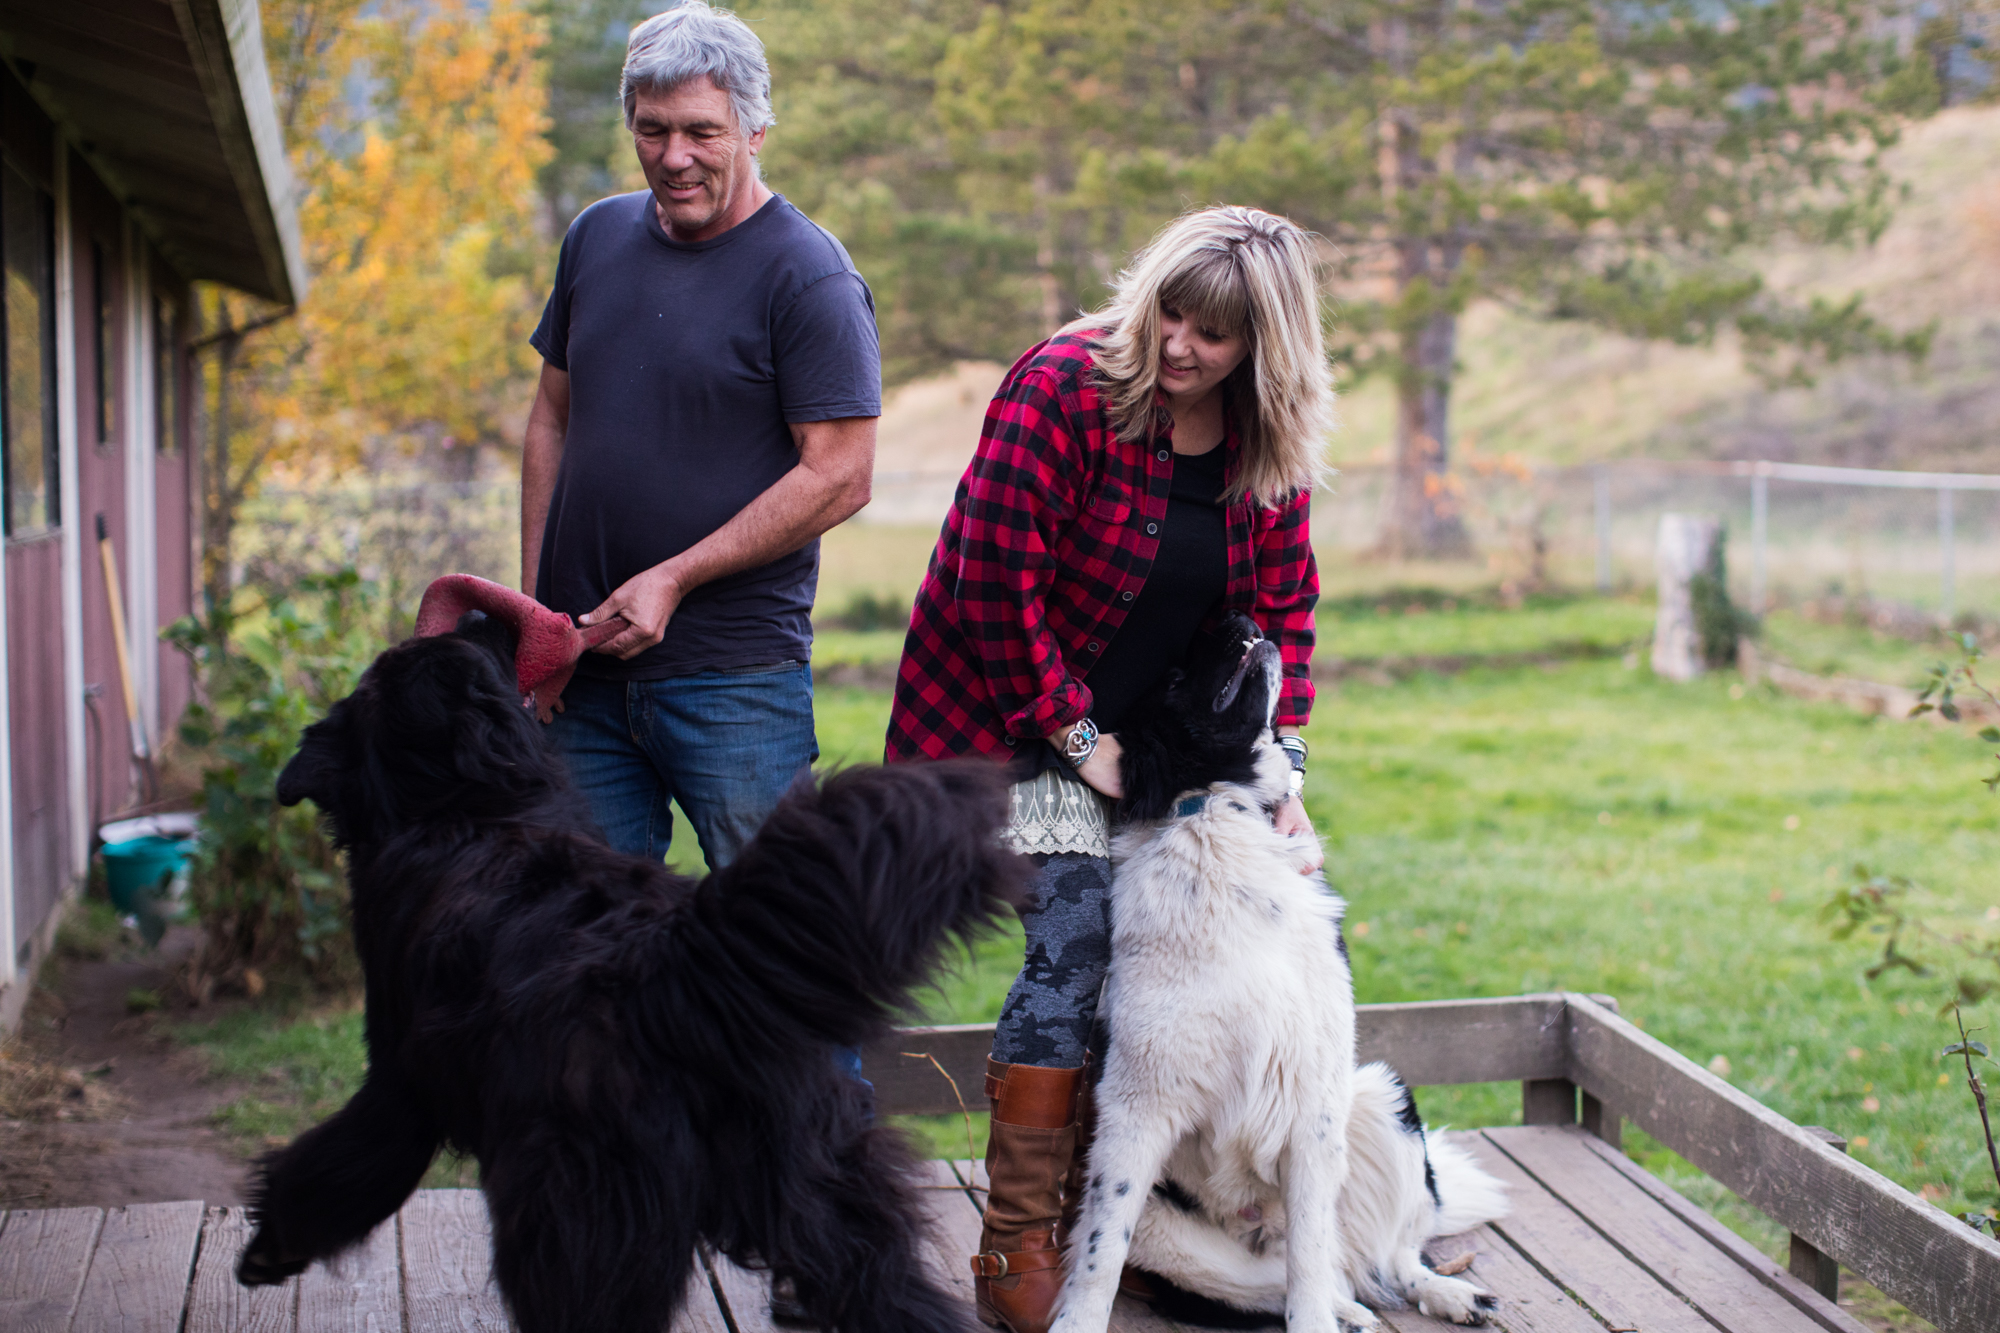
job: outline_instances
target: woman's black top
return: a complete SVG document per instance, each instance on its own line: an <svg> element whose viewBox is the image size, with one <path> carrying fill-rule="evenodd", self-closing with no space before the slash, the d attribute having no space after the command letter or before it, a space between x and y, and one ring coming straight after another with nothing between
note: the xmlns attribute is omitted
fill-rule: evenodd
<svg viewBox="0 0 2000 1333"><path fill-rule="evenodd" d="M1227 449L1220 444L1201 455L1174 454L1168 508L1156 555L1145 582L1116 635L1083 679L1094 695L1090 717L1104 734L1116 732L1132 706L1145 696L1186 653L1197 632L1226 591L1228 558L1223 495ZM1068 767L1052 745L1046 743L1017 756L1008 766L1014 781L1030 779L1043 769Z"/></svg>
<svg viewBox="0 0 2000 1333"><path fill-rule="evenodd" d="M1129 712L1186 654L1196 634L1226 590L1227 552L1224 509L1221 501L1227 450L1220 445L1200 455L1175 454L1167 515L1155 558L1144 584L1117 633L1084 678L1094 697L1090 716L1103 733L1117 732Z"/></svg>

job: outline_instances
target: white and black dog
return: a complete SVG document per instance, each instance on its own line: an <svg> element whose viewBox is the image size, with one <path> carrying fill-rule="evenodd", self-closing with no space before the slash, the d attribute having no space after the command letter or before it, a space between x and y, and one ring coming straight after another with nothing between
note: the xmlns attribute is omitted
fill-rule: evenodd
<svg viewBox="0 0 2000 1333"><path fill-rule="evenodd" d="M1289 765L1269 730L1282 677L1279 653L1247 616L1231 615L1121 732L1124 815L1134 823L1114 843L1113 956L1102 1007L1109 1035L1079 1223L1068 1246L1066 1284L1054 1333L1098 1333L1106 1328L1124 1265L1158 1277L1155 1290L1247 1327L1283 1319L1291 1333L1329 1333L1378 1323L1363 1301L1478 1325L1495 1302L1468 1282L1431 1271L1421 1256L1427 1241L1481 1224L1507 1211L1501 1188L1462 1149L1426 1138L1409 1093L1384 1065L1356 1066L1352 980L1340 924L1345 904L1322 880L1316 839L1276 833L1270 811L1287 796Z"/></svg>

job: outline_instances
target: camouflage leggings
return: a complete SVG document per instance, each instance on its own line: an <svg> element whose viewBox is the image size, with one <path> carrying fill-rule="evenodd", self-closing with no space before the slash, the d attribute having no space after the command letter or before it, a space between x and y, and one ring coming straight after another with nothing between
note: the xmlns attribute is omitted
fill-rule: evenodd
<svg viewBox="0 0 2000 1333"><path fill-rule="evenodd" d="M1020 913L1026 936L1025 963L1009 994L994 1034L993 1057L1002 1062L1071 1069L1083 1065L1101 988L1111 956L1110 860L1072 852L1032 856L1040 869L1030 889L1030 903Z"/></svg>

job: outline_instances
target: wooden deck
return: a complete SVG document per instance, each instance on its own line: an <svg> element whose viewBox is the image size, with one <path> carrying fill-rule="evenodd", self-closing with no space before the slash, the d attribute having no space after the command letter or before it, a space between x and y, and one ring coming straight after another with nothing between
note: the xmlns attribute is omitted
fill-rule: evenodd
<svg viewBox="0 0 2000 1333"><path fill-rule="evenodd" d="M1948 1333L2000 1332L2000 1246L1844 1154L1837 1136L1793 1124L1619 1017L1608 998L1558 993L1491 999L1359 1006L1356 1035L1363 1060L1386 1059L1410 1086L1518 1080L1524 1125L1466 1132L1460 1139L1511 1188L1511 1216L1433 1249L1439 1261L1474 1252L1470 1276L1502 1299L1493 1323L1508 1333L1866 1333L1828 1299L1844 1264ZM234 1282L233 1265L249 1234L243 1211L187 1203L0 1214L0 1333L496 1333L510 1326L490 1275L486 1213L477 1191L423 1191L339 1268L316 1267L284 1287L245 1291ZM992 1028L964 1026L900 1031L863 1056L882 1114L956 1113L962 1089L979 1088ZM1623 1156L1617 1145L1625 1122L1640 1127L1791 1232L1787 1264L1774 1263ZM971 1301L968 1255L976 1249L982 1182L973 1163L936 1162L926 1182L938 1274ZM670 1333L773 1333L760 1276L703 1258L685 1311ZM1120 1333L1167 1333L1176 1326L1122 1300L1113 1325ZM1450 1327L1403 1310L1382 1312L1393 1333L1438 1333Z"/></svg>
<svg viewBox="0 0 2000 1333"><path fill-rule="evenodd" d="M337 1270L319 1266L282 1287L248 1291L235 1283L232 1268L248 1233L241 1208L206 1208L199 1202L11 1213L0 1224L0 1329L24 1333L492 1333L511 1327L489 1273L485 1212L476 1190L423 1191ZM1438 1259L1474 1252L1469 1276L1503 1298L1493 1324L1509 1333L1717 1333L1865 1333L1861 1325L1608 1146L1577 1128L1529 1126L1459 1135L1510 1187L1515 1211L1501 1223L1437 1245ZM968 1256L979 1237L977 1170L962 1162L933 1162L930 1194L936 1270L971 1302ZM703 1264L674 1333L766 1333L770 1329L763 1277L718 1261ZM1121 1333L1166 1333L1179 1327L1122 1298L1113 1327ZM1452 1327L1406 1311L1388 1311L1383 1322L1396 1333L1432 1333Z"/></svg>

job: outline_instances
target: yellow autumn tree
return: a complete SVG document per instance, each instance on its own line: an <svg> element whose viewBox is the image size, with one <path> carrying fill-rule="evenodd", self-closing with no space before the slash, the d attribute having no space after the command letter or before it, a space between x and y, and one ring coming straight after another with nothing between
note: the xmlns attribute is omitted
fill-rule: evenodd
<svg viewBox="0 0 2000 1333"><path fill-rule="evenodd" d="M397 442L505 445L532 391L535 359L525 340L535 321L552 254L534 176L548 156L540 20L520 0L495 0L478 7L463 0L266 0L266 48L287 136L311 288L291 318L249 308L240 297L209 293L207 317L220 353L213 359L207 527L210 593L224 592L234 514L260 478L273 472L324 479Z"/></svg>

